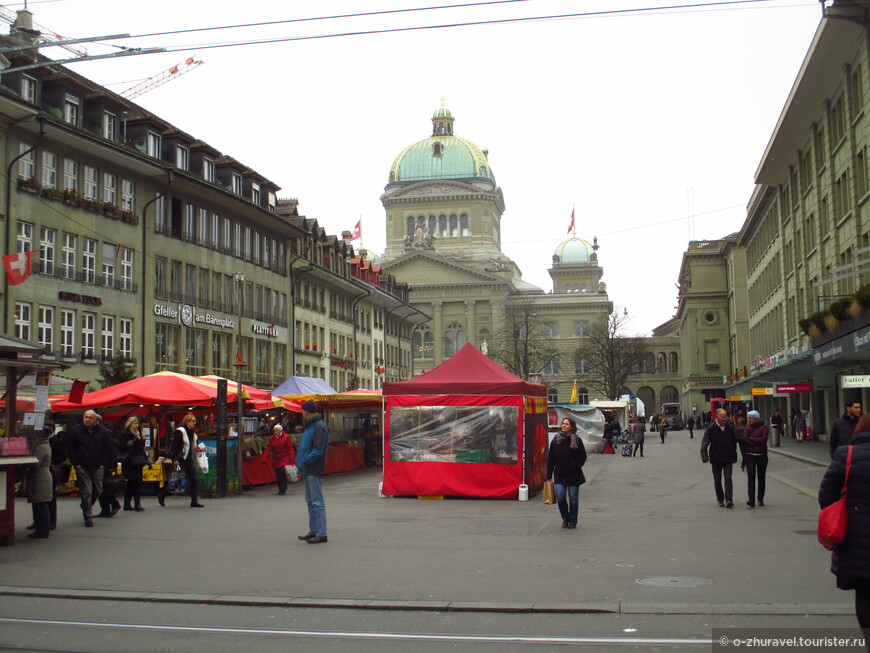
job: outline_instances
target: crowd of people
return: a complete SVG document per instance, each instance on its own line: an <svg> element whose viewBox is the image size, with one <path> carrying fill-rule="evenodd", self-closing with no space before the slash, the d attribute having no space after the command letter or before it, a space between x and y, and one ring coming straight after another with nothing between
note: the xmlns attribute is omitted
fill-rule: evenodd
<svg viewBox="0 0 870 653"><path fill-rule="evenodd" d="M196 432L197 416L190 412L169 434L166 456L154 462L149 459L139 419L134 416L129 418L117 436L102 423L102 418L93 410L86 410L79 423L56 434L53 420L47 419L43 429L31 437L31 452L37 462L27 468L24 478L24 492L32 508L33 521L28 527L30 539L46 539L57 526L57 489L62 483L61 466L68 462L75 473L74 477L85 527L94 527L94 518L113 518L122 508L118 495L123 494L123 511L143 512L142 497L143 471L146 465L159 463L184 474L191 508L204 508L198 497L201 446ZM322 486L328 443L328 430L314 402L309 400L302 404L303 427L298 453L290 436L281 424L276 424L261 457L262 463L273 466L280 496L285 494L289 475L302 477L309 514L309 532L298 538L312 544L327 542L326 515ZM164 482L156 494L158 505L164 508L170 485ZM95 505L100 505L99 514L94 514Z"/></svg>

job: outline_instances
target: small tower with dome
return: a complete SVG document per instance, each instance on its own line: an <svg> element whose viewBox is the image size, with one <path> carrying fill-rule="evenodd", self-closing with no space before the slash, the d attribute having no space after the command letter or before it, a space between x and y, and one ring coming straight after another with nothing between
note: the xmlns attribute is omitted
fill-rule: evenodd
<svg viewBox="0 0 870 653"><path fill-rule="evenodd" d="M606 292L606 287L601 281L603 270L598 264L598 258L597 251L599 247L596 236L591 244L585 240L577 237L575 231L571 237L558 245L552 257L552 266L548 271L553 283L553 293L560 294L589 293L594 294Z"/></svg>

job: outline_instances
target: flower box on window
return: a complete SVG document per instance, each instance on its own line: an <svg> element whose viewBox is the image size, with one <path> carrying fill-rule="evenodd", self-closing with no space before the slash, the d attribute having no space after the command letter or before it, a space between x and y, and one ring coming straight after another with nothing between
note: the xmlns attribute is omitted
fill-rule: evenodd
<svg viewBox="0 0 870 653"><path fill-rule="evenodd" d="M112 203L110 202L104 202L102 206L102 212L105 216L110 217L116 219L120 219L121 215L121 210Z"/></svg>
<svg viewBox="0 0 870 653"><path fill-rule="evenodd" d="M93 198L85 197L82 208L88 211L95 213L101 213L103 209L103 203Z"/></svg>
<svg viewBox="0 0 870 653"><path fill-rule="evenodd" d="M127 210L121 210L121 220L129 224L135 225L139 223L139 218L133 211Z"/></svg>
<svg viewBox="0 0 870 653"><path fill-rule="evenodd" d="M28 177L18 176L18 189L26 192L39 193L42 187L41 183L34 177Z"/></svg>
<svg viewBox="0 0 870 653"><path fill-rule="evenodd" d="M41 192L41 196L47 199L57 201L61 201L63 198L63 192L56 188L50 187L43 187Z"/></svg>
<svg viewBox="0 0 870 653"><path fill-rule="evenodd" d="M77 190L72 188L66 188L63 192L63 203L78 208L84 208L86 200L83 196L79 195Z"/></svg>

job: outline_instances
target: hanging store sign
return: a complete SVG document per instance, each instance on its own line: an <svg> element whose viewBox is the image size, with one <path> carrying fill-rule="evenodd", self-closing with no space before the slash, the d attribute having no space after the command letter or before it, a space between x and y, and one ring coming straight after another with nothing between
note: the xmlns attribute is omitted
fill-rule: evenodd
<svg viewBox="0 0 870 653"><path fill-rule="evenodd" d="M851 388L870 387L870 375L845 375L841 377L841 388Z"/></svg>
<svg viewBox="0 0 870 653"><path fill-rule="evenodd" d="M779 385L776 386L776 393L806 393L811 392L813 388L812 384L805 383L803 384Z"/></svg>
<svg viewBox="0 0 870 653"><path fill-rule="evenodd" d="M765 396L773 394L773 388L767 387L761 388L752 388L751 394L754 396Z"/></svg>

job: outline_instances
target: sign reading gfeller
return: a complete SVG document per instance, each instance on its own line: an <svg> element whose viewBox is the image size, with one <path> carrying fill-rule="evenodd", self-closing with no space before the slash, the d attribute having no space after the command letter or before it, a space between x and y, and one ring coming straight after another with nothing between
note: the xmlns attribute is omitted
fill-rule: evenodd
<svg viewBox="0 0 870 653"><path fill-rule="evenodd" d="M849 388L870 387L870 375L845 375L841 377L841 388Z"/></svg>

